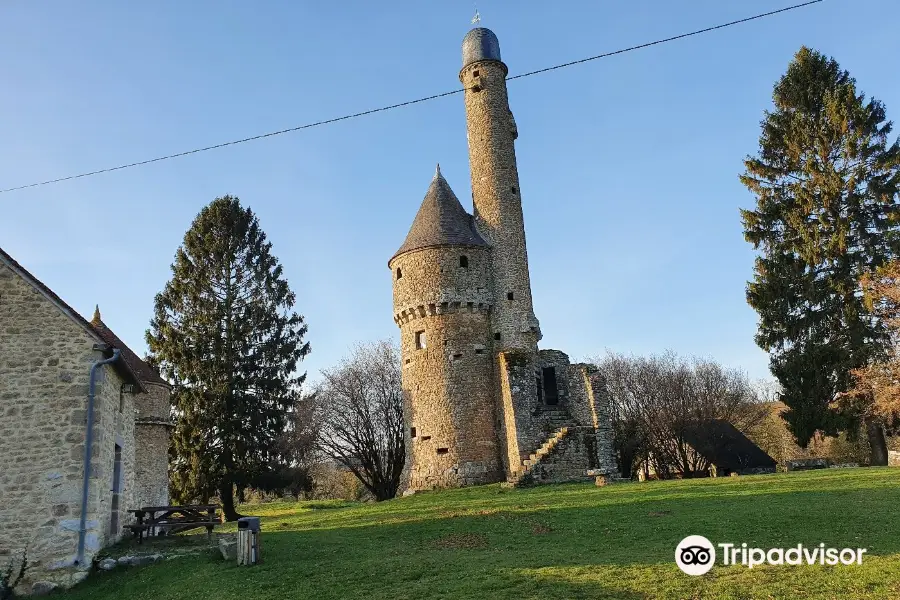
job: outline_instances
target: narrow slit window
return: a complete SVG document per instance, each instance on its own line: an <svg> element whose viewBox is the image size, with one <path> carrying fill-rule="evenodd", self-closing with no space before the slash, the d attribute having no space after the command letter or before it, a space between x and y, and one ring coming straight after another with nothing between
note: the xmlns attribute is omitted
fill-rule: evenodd
<svg viewBox="0 0 900 600"><path fill-rule="evenodd" d="M415 332L415 349L426 349L426 334L424 330Z"/></svg>
<svg viewBox="0 0 900 600"><path fill-rule="evenodd" d="M416 427L411 427L410 430L410 434L411 438L415 438L416 436Z"/></svg>
<svg viewBox="0 0 900 600"><path fill-rule="evenodd" d="M425 436L422 436L421 439L423 441L427 441L431 439L431 436L429 435Z"/></svg>
<svg viewBox="0 0 900 600"><path fill-rule="evenodd" d="M400 267L399 266L396 270L396 279L398 279L402 278L402 271Z"/></svg>
<svg viewBox="0 0 900 600"><path fill-rule="evenodd" d="M468 268L469 264L468 258L466 255L462 255L459 260L461 269L462 268Z"/></svg>
<svg viewBox="0 0 900 600"><path fill-rule="evenodd" d="M478 70L474 70L473 72L473 76L475 77L479 77L480 75L480 71Z"/></svg>
<svg viewBox="0 0 900 600"><path fill-rule="evenodd" d="M500 340L501 339L501 335L500 332L496 332L494 335L494 339L496 340Z"/></svg>
<svg viewBox="0 0 900 600"><path fill-rule="evenodd" d="M450 449L446 448L438 448L437 450L437 454L439 455L443 455L448 453Z"/></svg>
<svg viewBox="0 0 900 600"><path fill-rule="evenodd" d="M514 293L512 292L507 292L507 299L510 300L514 300Z"/></svg>

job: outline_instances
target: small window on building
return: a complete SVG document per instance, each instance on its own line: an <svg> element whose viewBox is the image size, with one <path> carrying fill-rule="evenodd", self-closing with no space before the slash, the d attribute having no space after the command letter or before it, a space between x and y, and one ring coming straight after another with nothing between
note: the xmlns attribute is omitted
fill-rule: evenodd
<svg viewBox="0 0 900 600"><path fill-rule="evenodd" d="M494 339L496 340L500 340L501 339L501 335L500 332L496 332L494 335Z"/></svg>
<svg viewBox="0 0 900 600"><path fill-rule="evenodd" d="M431 439L431 436L429 435L427 436L422 436L421 439L423 441L427 441Z"/></svg>
<svg viewBox="0 0 900 600"><path fill-rule="evenodd" d="M396 279L399 279L403 277L401 268L398 267L396 270Z"/></svg>
<svg viewBox="0 0 900 600"><path fill-rule="evenodd" d="M416 436L416 429L415 427L411 427L410 430L410 434L411 438L415 438Z"/></svg>
<svg viewBox="0 0 900 600"><path fill-rule="evenodd" d="M460 267L464 268L468 268L469 264L467 255L463 255L461 256L460 257Z"/></svg>
<svg viewBox="0 0 900 600"><path fill-rule="evenodd" d="M415 349L426 349L426 335L424 330L415 332Z"/></svg>
<svg viewBox="0 0 900 600"><path fill-rule="evenodd" d="M437 448L437 454L439 455L443 455L448 453L450 449L446 448Z"/></svg>
<svg viewBox="0 0 900 600"><path fill-rule="evenodd" d="M473 76L475 77L479 77L480 75L480 71L478 70L474 70L473 72Z"/></svg>
<svg viewBox="0 0 900 600"><path fill-rule="evenodd" d="M507 299L509 300L513 300L514 298L514 293L512 292L507 292Z"/></svg>
<svg viewBox="0 0 900 600"><path fill-rule="evenodd" d="M476 348L474 352L475 352L476 355L480 355L484 354L484 348Z"/></svg>
<svg viewBox="0 0 900 600"><path fill-rule="evenodd" d="M514 186L511 187L511 191L513 194L517 193L517 188Z"/></svg>

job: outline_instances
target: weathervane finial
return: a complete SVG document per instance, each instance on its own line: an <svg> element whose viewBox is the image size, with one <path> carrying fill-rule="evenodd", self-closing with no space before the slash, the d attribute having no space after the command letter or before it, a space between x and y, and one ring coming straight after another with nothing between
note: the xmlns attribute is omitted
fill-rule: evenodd
<svg viewBox="0 0 900 600"><path fill-rule="evenodd" d="M481 21L481 17L479 12L477 8L477 3L475 6L475 14L471 21L472 24L476 24L480 22Z"/></svg>

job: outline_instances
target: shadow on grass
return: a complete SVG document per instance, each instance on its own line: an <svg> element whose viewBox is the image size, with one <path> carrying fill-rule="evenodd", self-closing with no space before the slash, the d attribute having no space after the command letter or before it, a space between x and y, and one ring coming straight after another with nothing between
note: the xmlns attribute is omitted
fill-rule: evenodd
<svg viewBox="0 0 900 600"><path fill-rule="evenodd" d="M292 598L512 598L627 598L684 597L743 598L754 585L766 585L771 597L791 597L793 590L777 580L792 572L810 589L828 592L820 585L869 586L873 598L884 590L886 573L900 582L900 539L892 526L895 506L900 505L900 484L883 485L884 474L875 473L876 481L806 477L754 484L731 482L654 484L601 488L574 486L505 492L482 488L415 497L376 505L332 510L298 509L292 515L286 506L260 506L257 513L263 515L262 565L239 568L209 554L183 557L152 566L98 575L64 596L71 599L111 600L127 589L127 598L155 600L212 598L223 600L252 597L256 600ZM714 542L746 543L762 548L819 545L868 548L873 567L864 571L806 572L727 569L710 578L686 578L674 565L674 547L689 534L703 534ZM855 572L858 582L840 579ZM805 480L807 491L793 489Z"/></svg>

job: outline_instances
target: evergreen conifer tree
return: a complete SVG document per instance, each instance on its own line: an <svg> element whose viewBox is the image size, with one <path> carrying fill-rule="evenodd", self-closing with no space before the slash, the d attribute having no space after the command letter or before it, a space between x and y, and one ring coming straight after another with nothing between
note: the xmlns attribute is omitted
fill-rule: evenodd
<svg viewBox="0 0 900 600"><path fill-rule="evenodd" d="M782 386L782 399L790 409L784 415L798 442L804 447L817 429L830 433L853 426L849 420L860 416L831 412L829 404L852 385L851 371L869 363L883 352L887 339L883 326L863 302L860 278L898 255L900 248L898 233L900 174L900 144L888 141L892 128L881 102L857 92L855 80L834 60L803 46L774 88L774 110L765 112L757 157L747 157L741 181L757 198L755 210L742 210L745 238L761 253L756 261L754 278L747 288L747 301L760 315L757 344L770 354L770 368ZM875 464L886 460L883 435L877 423L868 423Z"/></svg>
<svg viewBox="0 0 900 600"><path fill-rule="evenodd" d="M176 423L171 452L173 494L179 501L205 500L218 492L228 521L238 518L233 499L234 485L244 486L267 474L277 462L279 440L306 374L296 374L298 365L311 349L303 339L308 329L302 316L292 311L295 299L254 213L235 197L227 196L216 199L200 212L186 234L172 266L172 278L155 300L155 313L146 336L152 361L174 385L172 400Z"/></svg>

